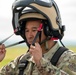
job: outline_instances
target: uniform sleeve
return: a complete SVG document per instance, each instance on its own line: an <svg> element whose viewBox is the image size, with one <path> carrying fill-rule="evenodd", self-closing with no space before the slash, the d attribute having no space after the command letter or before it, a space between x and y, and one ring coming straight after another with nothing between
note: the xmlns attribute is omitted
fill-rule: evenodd
<svg viewBox="0 0 76 75"><path fill-rule="evenodd" d="M72 51L66 51L61 57L58 63L58 67L60 67L63 71L67 72L69 75L76 75L76 53L72 52ZM62 63L61 62L62 62ZM61 63L61 64L60 64Z"/></svg>
<svg viewBox="0 0 76 75"><path fill-rule="evenodd" d="M54 66L47 60L43 58L42 58L40 62L41 64L40 68L39 66L38 68L39 72L43 75L70 75L65 72Z"/></svg>
<svg viewBox="0 0 76 75"><path fill-rule="evenodd" d="M17 65L19 62L19 60L21 56L12 61L7 65L1 68L0 71L0 75L16 75L15 71L16 73L17 71L18 65Z"/></svg>

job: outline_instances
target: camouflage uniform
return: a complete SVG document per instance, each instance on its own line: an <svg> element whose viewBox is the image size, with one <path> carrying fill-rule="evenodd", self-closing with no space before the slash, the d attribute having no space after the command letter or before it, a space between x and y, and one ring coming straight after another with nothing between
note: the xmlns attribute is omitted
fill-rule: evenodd
<svg viewBox="0 0 76 75"><path fill-rule="evenodd" d="M43 57L40 62L41 62L41 67L37 67L34 61L32 61L32 58L29 54L29 53L22 55L14 60L15 61L12 61L7 65L0 69L0 75L18 75L19 73L19 68L18 70L19 62L19 61L24 60L28 60L29 62L25 70L24 71L24 75L76 75L76 54L71 51L68 50L63 53L58 62L56 66L56 67L51 64L49 60L51 60L52 57L56 51L57 49L58 51L59 46L58 42L54 47L51 48L48 52L43 55Z"/></svg>

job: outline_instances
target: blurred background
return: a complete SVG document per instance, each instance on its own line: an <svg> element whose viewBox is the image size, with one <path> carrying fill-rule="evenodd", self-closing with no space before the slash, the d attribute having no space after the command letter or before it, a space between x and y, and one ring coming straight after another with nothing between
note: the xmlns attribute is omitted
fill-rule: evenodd
<svg viewBox="0 0 76 75"><path fill-rule="evenodd" d="M64 37L62 40L62 41L66 47L69 47L67 48L71 49L76 52L76 0L55 0L60 10L62 20L62 24L66 26L66 29ZM13 34L12 19L12 3L15 1L13 0L0 0L0 41L4 39L12 34ZM5 49L7 50L6 57L0 64L0 67L4 65L9 62L9 61L13 59L17 56L27 51L27 47L26 47L25 43L23 44L9 48ZM17 42L21 41L23 39L19 36L14 35L3 44L7 45Z"/></svg>

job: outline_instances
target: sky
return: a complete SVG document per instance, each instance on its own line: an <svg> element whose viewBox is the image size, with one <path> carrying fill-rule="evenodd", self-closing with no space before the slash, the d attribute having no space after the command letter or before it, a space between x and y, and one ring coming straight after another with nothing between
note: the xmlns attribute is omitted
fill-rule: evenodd
<svg viewBox="0 0 76 75"><path fill-rule="evenodd" d="M62 20L62 24L65 25L66 29L65 34L64 32L65 35L62 40L64 42L68 41L71 42L69 41L74 42L76 43L76 0L55 0L59 8ZM13 4L14 0L0 0L0 41L5 38L11 35L12 34L13 34L12 19L12 2ZM6 41L12 41L13 42L22 40L23 39L19 36L13 35L15 36L13 36L9 39Z"/></svg>

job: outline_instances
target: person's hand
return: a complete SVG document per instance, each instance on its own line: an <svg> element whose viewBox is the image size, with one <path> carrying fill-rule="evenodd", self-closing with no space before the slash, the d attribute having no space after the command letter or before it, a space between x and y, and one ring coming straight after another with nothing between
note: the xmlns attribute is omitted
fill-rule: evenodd
<svg viewBox="0 0 76 75"><path fill-rule="evenodd" d="M2 45L0 45L0 62L4 59L6 52L5 47L2 43Z"/></svg>
<svg viewBox="0 0 76 75"><path fill-rule="evenodd" d="M38 44L40 43L35 43L35 46L31 45L30 47L30 51L29 49L31 55L33 56L33 59L38 66L40 65L40 61L42 57L42 49L40 45Z"/></svg>

